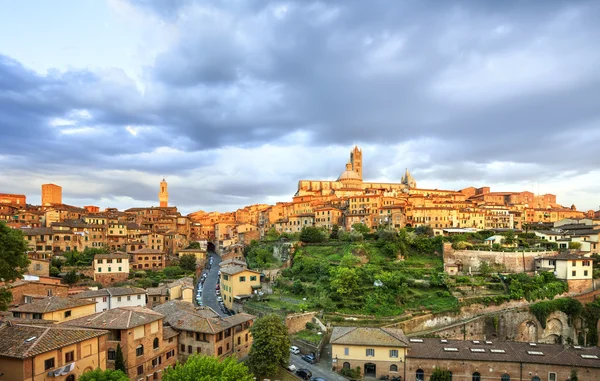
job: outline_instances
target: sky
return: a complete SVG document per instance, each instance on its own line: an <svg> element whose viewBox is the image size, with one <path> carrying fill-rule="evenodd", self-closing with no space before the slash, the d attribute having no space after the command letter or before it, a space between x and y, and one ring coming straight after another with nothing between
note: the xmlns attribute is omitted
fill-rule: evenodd
<svg viewBox="0 0 600 381"><path fill-rule="evenodd" d="M489 186L495 191L525 191L556 194L559 203L583 210L600 209L600 1L533 1L323 0L258 1L236 0L64 0L0 2L0 193L27 194L28 203L40 204L41 183L61 184L64 204L125 208L158 205L159 180L168 180L170 203L186 214L199 210L232 211L246 205L291 200L300 179L335 180L343 170L354 144L363 148L364 180L398 182L407 167L420 187L443 189Z"/></svg>

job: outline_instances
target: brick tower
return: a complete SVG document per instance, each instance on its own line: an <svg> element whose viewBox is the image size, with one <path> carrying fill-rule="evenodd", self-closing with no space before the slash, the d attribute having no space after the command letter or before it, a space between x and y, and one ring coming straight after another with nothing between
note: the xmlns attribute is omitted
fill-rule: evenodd
<svg viewBox="0 0 600 381"><path fill-rule="evenodd" d="M362 150L355 146L351 153L350 160L350 161L352 165L352 170L357 173L360 177L360 181L361 180L363 179L362 166Z"/></svg>
<svg viewBox="0 0 600 381"><path fill-rule="evenodd" d="M167 191L168 186L167 183L164 178L163 179L160 183L160 191L158 194L160 205L160 207L168 207L168 189Z"/></svg>

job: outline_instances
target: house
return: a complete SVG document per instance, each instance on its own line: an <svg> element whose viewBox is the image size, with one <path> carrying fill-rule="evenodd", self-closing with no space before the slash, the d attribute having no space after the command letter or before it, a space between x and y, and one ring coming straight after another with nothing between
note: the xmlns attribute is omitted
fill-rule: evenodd
<svg viewBox="0 0 600 381"><path fill-rule="evenodd" d="M360 368L362 375L376 377L387 375L391 377L398 376L404 377L404 370L405 358L408 351L409 342L401 329L360 327L334 327L331 338L332 358L337 369L345 368L350 369Z"/></svg>
<svg viewBox="0 0 600 381"><path fill-rule="evenodd" d="M536 271L553 271L557 278L566 281L569 287L569 292L574 293L582 293L591 289L593 280L593 262L591 258L586 256L581 253L565 253L554 256L544 256L535 258L535 263Z"/></svg>
<svg viewBox="0 0 600 381"><path fill-rule="evenodd" d="M252 295L256 289L257 290L261 288L260 279L260 273L256 271L247 269L245 266L235 265L229 265L220 268L221 273L220 282L221 292L224 303L227 308L232 309L233 307L234 297Z"/></svg>
<svg viewBox="0 0 600 381"><path fill-rule="evenodd" d="M41 299L34 300L30 303L24 304L17 307L10 308L9 311L17 318L34 319L51 320L59 322L67 321L95 313L95 301L75 299L59 296L52 296Z"/></svg>
<svg viewBox="0 0 600 381"><path fill-rule="evenodd" d="M169 284L165 285L167 292L168 299L164 300L181 300L189 303L193 303L194 293L194 282L193 278L189 277L185 277L177 280Z"/></svg>
<svg viewBox="0 0 600 381"><path fill-rule="evenodd" d="M129 276L129 257L126 253L118 252L108 254L98 254L94 256L94 280L101 283L104 286L108 286L114 283L126 281Z"/></svg>
<svg viewBox="0 0 600 381"><path fill-rule="evenodd" d="M170 301L154 308L158 312L166 316L164 322L172 328L179 332L178 340L179 350L179 361L184 362L191 355L196 353L220 358L234 356L239 359L248 355L252 342L250 331L255 316L243 313L223 318L208 308L202 308L196 309L193 304L180 301Z"/></svg>
<svg viewBox="0 0 600 381"><path fill-rule="evenodd" d="M128 377L133 380L160 380L164 369L168 366L175 364L177 356L177 340L173 331L169 330L163 330L163 315L159 313L143 307L119 307L72 320L63 324L70 326L105 330L109 332L107 339L107 368L114 370L117 346L121 347Z"/></svg>
<svg viewBox="0 0 600 381"><path fill-rule="evenodd" d="M96 308L95 312L99 312L107 310L121 307L138 306L142 307L146 306L147 291L141 288L129 287L111 287L102 289L85 291L75 295L74 298L79 299L88 299L96 302Z"/></svg>
<svg viewBox="0 0 600 381"><path fill-rule="evenodd" d="M148 296L147 308L152 308L165 302L169 301L168 289L164 286L158 286L160 287L147 288Z"/></svg>
<svg viewBox="0 0 600 381"><path fill-rule="evenodd" d="M182 249L177 252L176 256L179 258L181 255L190 254L194 255L196 258L196 263L202 265L203 265L206 259L207 255L207 254L206 250L202 249Z"/></svg>
<svg viewBox="0 0 600 381"><path fill-rule="evenodd" d="M135 270L159 270L165 267L165 256L162 249L145 248L143 249L134 251L131 255L132 259L131 268Z"/></svg>
<svg viewBox="0 0 600 381"><path fill-rule="evenodd" d="M107 331L64 327L58 327L54 325L39 326L6 324L0 327L0 381L77 381L83 373L97 368L106 369L106 348Z"/></svg>
<svg viewBox="0 0 600 381"><path fill-rule="evenodd" d="M15 306L33 302L34 299L42 299L51 296L55 296L68 297L68 285L57 284L51 280L43 278L26 276L26 278L30 278L33 280L21 279L8 284L8 289L12 295L12 299L11 306Z"/></svg>

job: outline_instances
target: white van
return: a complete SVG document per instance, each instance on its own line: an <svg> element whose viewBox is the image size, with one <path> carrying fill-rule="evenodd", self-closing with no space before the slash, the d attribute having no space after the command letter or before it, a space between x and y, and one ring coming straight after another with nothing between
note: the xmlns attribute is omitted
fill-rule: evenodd
<svg viewBox="0 0 600 381"><path fill-rule="evenodd" d="M291 346L290 348L290 352L293 354L300 354L300 351L298 347L296 346Z"/></svg>

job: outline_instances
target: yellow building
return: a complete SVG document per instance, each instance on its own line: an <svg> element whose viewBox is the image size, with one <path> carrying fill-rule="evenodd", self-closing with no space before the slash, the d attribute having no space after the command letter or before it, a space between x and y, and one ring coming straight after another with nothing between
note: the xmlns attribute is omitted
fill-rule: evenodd
<svg viewBox="0 0 600 381"><path fill-rule="evenodd" d="M23 304L8 310L17 318L49 320L59 322L66 321L80 317L90 315L95 313L95 309L96 301L74 299L58 296L51 296L43 299L34 299L32 303Z"/></svg>
<svg viewBox="0 0 600 381"><path fill-rule="evenodd" d="M54 326L4 325L0 329L0 381L76 381L84 372L99 368L106 369L106 339L108 332L103 330L58 327Z"/></svg>
<svg viewBox="0 0 600 381"><path fill-rule="evenodd" d="M333 364L336 369L346 368L351 369L360 368L362 375L379 378L384 375L404 377L404 365L409 343L402 330L389 328L338 327L334 327L331 339Z"/></svg>
<svg viewBox="0 0 600 381"><path fill-rule="evenodd" d="M220 282L221 292L224 303L227 308L232 309L234 298L237 296L243 296L252 295L254 291L261 288L260 279L260 273L256 271L251 270L239 265L229 265L221 268L221 280Z"/></svg>
<svg viewBox="0 0 600 381"><path fill-rule="evenodd" d="M205 262L207 253L205 249L183 249L178 251L176 255L178 258L183 255L188 254L193 254L196 258L196 263L198 264L202 264Z"/></svg>

